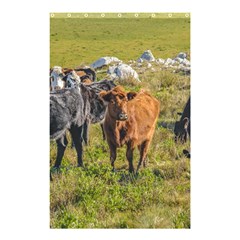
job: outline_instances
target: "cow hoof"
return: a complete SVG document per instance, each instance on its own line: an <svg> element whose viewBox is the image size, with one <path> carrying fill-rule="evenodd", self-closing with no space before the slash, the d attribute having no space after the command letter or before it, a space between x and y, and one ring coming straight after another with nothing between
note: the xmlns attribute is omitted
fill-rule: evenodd
<svg viewBox="0 0 240 240"><path fill-rule="evenodd" d="M53 181L52 175L50 171L50 181Z"/></svg>
<svg viewBox="0 0 240 240"><path fill-rule="evenodd" d="M60 166L53 166L55 167L51 168L51 172L59 172L60 170Z"/></svg>
<svg viewBox="0 0 240 240"><path fill-rule="evenodd" d="M129 173L134 175L135 174L134 170L129 170Z"/></svg>
<svg viewBox="0 0 240 240"><path fill-rule="evenodd" d="M188 158L192 157L191 156L191 154L189 153L190 152L184 149L183 152L184 155Z"/></svg>

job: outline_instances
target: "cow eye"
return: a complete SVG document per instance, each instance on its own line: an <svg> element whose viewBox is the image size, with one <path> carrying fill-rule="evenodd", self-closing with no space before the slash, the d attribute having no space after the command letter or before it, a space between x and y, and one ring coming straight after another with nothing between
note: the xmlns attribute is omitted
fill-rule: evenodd
<svg viewBox="0 0 240 240"><path fill-rule="evenodd" d="M113 104L115 104L115 101L113 100L109 101Z"/></svg>

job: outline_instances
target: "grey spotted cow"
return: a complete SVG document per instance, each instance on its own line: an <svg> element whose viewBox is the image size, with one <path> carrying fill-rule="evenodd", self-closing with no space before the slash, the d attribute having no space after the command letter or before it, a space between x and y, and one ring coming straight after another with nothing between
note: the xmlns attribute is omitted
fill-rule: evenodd
<svg viewBox="0 0 240 240"><path fill-rule="evenodd" d="M82 153L82 142L84 137L83 133L87 134L88 131L83 131L86 126L88 129L88 124L92 123L96 123L102 121L105 115L106 107L103 101L99 96L98 93L103 90L108 90L112 89L115 85L113 81L104 80L88 85L80 84L78 88L64 89L56 93L50 93L50 138L56 140L57 146L57 158L54 166L57 168L60 167L61 163L68 141L66 135L67 130L69 130L75 146L77 152L78 160L78 166L83 166Z"/></svg>

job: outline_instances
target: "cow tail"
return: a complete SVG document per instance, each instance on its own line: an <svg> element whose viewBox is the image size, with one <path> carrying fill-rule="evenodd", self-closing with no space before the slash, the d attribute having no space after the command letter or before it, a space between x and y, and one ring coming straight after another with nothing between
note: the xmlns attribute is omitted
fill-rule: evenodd
<svg viewBox="0 0 240 240"><path fill-rule="evenodd" d="M63 146L66 147L65 143L64 142L64 137L61 137L61 141L60 141Z"/></svg>

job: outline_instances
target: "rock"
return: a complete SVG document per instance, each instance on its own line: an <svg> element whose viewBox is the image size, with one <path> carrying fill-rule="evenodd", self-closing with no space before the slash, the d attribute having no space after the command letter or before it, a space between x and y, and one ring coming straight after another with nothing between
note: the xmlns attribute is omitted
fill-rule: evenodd
<svg viewBox="0 0 240 240"><path fill-rule="evenodd" d="M130 78L134 78L133 79L140 82L139 76L138 76L137 72L128 65L126 64L122 64L122 63L117 65L109 67L109 68L107 72L110 76L112 79L117 78L122 81L127 80Z"/></svg>
<svg viewBox="0 0 240 240"><path fill-rule="evenodd" d="M180 52L177 56L178 58L185 59L187 56L187 54L183 52Z"/></svg>
<svg viewBox="0 0 240 240"><path fill-rule="evenodd" d="M177 56L174 60L181 64L183 61L183 59L178 57Z"/></svg>
<svg viewBox="0 0 240 240"><path fill-rule="evenodd" d="M141 58L137 59L138 64L139 63L142 63L144 61L142 60L144 59Z"/></svg>
<svg viewBox="0 0 240 240"><path fill-rule="evenodd" d="M141 56L139 59L142 59L148 61L155 61L155 59L151 51L150 50L146 50Z"/></svg>
<svg viewBox="0 0 240 240"><path fill-rule="evenodd" d="M147 66L147 68L151 68L152 66L152 64L148 63Z"/></svg>
<svg viewBox="0 0 240 240"><path fill-rule="evenodd" d="M164 63L164 65L168 66L171 65L172 65L173 61L171 58L167 58Z"/></svg>
<svg viewBox="0 0 240 240"><path fill-rule="evenodd" d="M157 58L159 59L156 59L156 63L159 64L164 64L165 60L161 58Z"/></svg>
<svg viewBox="0 0 240 240"><path fill-rule="evenodd" d="M116 67L117 66L109 66L108 71L107 69L107 74L112 75L116 73L114 72Z"/></svg>
<svg viewBox="0 0 240 240"><path fill-rule="evenodd" d="M179 64L178 67L178 69L180 69L184 67L184 65L183 64Z"/></svg>
<svg viewBox="0 0 240 240"><path fill-rule="evenodd" d="M182 63L184 66L190 67L190 61L186 59L184 59Z"/></svg>
<svg viewBox="0 0 240 240"><path fill-rule="evenodd" d="M93 62L90 66L95 69L97 68L101 68L102 67L110 64L111 63L121 63L122 61L115 57L110 57L106 56L108 57L102 57L94 62L94 64Z"/></svg>
<svg viewBox="0 0 240 240"><path fill-rule="evenodd" d="M171 65L178 65L179 63L174 59L173 58Z"/></svg>
<svg viewBox="0 0 240 240"><path fill-rule="evenodd" d="M186 75L190 75L191 71L191 68L189 67L184 67L180 70L183 71Z"/></svg>

